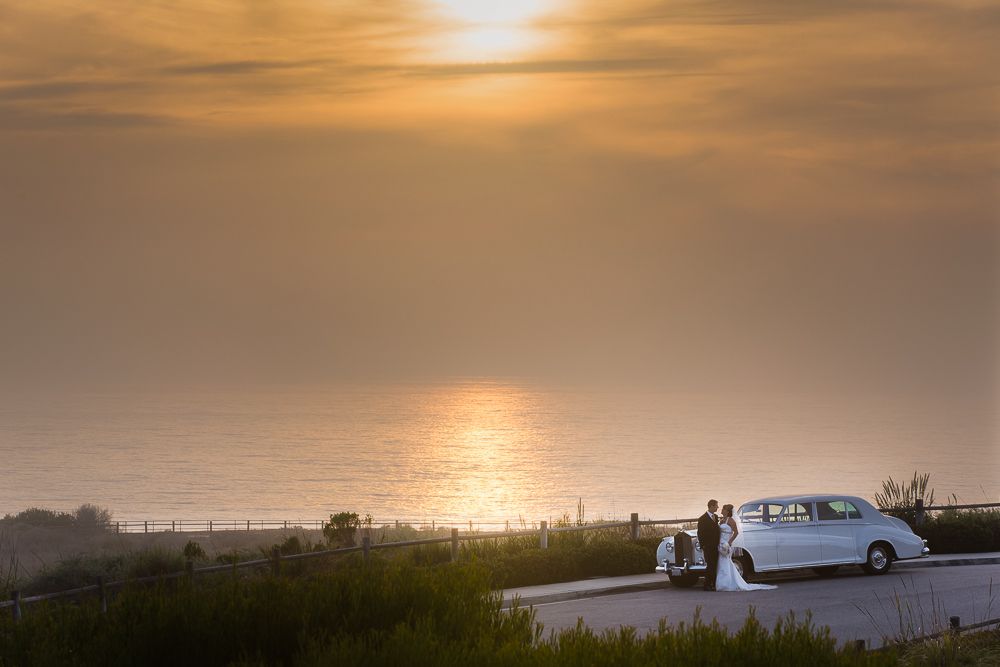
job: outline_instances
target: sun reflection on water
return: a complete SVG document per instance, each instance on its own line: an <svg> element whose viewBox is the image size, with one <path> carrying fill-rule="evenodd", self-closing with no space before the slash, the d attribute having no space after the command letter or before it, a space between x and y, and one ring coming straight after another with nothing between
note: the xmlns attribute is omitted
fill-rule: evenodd
<svg viewBox="0 0 1000 667"><path fill-rule="evenodd" d="M494 517L506 507L523 506L525 492L529 494L546 477L532 453L543 426L537 419L539 398L528 389L508 384L476 382L445 386L427 395L424 409L428 424L435 436L425 440L425 451L420 453L432 475L416 481L411 490L413 497L432 498L447 516ZM460 472L452 466L436 466L455 460L467 462Z"/></svg>

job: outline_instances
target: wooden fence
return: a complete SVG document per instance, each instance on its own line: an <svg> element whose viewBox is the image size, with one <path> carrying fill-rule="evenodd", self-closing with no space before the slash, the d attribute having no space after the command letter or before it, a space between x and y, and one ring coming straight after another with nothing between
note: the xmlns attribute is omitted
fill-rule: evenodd
<svg viewBox="0 0 1000 667"><path fill-rule="evenodd" d="M251 568L270 567L272 574L280 573L282 562L305 560L359 552L367 560L373 550L451 543L451 560L456 561L459 556L459 543L463 541L488 540L524 536L538 536L540 549L547 549L549 534L628 528L630 539L635 540L639 538L642 526L687 524L696 522L697 518L689 519L639 520L637 513L632 513L628 522L597 523L582 525L549 527L547 521L539 521L539 529L506 530L487 532L471 532L461 535L458 528L451 528L449 536L404 541L373 543L369 534L363 534L361 545L292 555L282 555L278 546L272 547L271 557L226 564L195 568L192 560L188 560L184 571L133 579L105 582L101 576L91 585L73 589L25 597L18 591L13 591L9 600L0 601L0 608L9 607L16 622L21 619L24 605L36 602L96 593L99 597L102 613L107 611L108 591L130 584L145 584L204 574L216 573Z"/></svg>

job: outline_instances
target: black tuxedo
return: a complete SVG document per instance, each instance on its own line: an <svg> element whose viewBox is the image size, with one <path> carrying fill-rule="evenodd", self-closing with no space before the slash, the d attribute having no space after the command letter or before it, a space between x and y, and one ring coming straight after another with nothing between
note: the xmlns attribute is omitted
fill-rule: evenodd
<svg viewBox="0 0 1000 667"><path fill-rule="evenodd" d="M718 550L721 538L721 531L717 522L707 511L699 518L697 534L706 564L705 587L714 589L717 571L719 554Z"/></svg>

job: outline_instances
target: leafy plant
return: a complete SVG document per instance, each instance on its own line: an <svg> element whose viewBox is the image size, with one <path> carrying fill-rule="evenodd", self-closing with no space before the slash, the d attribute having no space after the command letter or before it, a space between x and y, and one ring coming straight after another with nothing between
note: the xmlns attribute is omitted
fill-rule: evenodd
<svg viewBox="0 0 1000 667"><path fill-rule="evenodd" d="M85 503L75 510L74 517L76 527L87 530L106 530L110 527L112 515L110 510L89 503Z"/></svg>
<svg viewBox="0 0 1000 667"><path fill-rule="evenodd" d="M24 510L14 515L6 514L2 521L7 524L22 524L37 527L68 527L74 525L75 519L73 515L62 512L58 512L42 508L32 507Z"/></svg>
<svg viewBox="0 0 1000 667"><path fill-rule="evenodd" d="M330 521L323 526L323 533L330 545L336 547L347 547L355 545L355 536L358 529L363 523L357 513L345 511L330 515ZM371 523L371 518L368 514L366 518L369 526Z"/></svg>
<svg viewBox="0 0 1000 667"><path fill-rule="evenodd" d="M185 545L182 552L185 558L189 560L198 560L207 558L207 554L200 544L190 539Z"/></svg>

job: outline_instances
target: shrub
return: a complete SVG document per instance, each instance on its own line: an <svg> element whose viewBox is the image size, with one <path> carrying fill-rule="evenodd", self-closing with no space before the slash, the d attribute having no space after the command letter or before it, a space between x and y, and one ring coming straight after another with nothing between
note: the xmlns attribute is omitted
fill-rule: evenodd
<svg viewBox="0 0 1000 667"><path fill-rule="evenodd" d="M185 566L185 558L181 553L160 549L148 549L136 552L124 563L123 574L125 578L139 578L172 573L182 571Z"/></svg>
<svg viewBox="0 0 1000 667"><path fill-rule="evenodd" d="M928 541L928 546L932 553L940 554L996 551L1000 550L1000 510L945 510L936 515L927 517L924 524L915 528L915 532Z"/></svg>
<svg viewBox="0 0 1000 667"><path fill-rule="evenodd" d="M198 560L208 558L206 553L199 543L192 540L189 540L185 545L182 552L185 559L192 560Z"/></svg>
<svg viewBox="0 0 1000 667"><path fill-rule="evenodd" d="M107 530L110 526L112 514L109 510L89 503L85 503L78 508L74 513L75 525L79 528L87 530Z"/></svg>
<svg viewBox="0 0 1000 667"><path fill-rule="evenodd" d="M74 525L75 519L73 515L62 512L58 512L41 508L33 507L24 510L14 515L6 514L3 520L4 523L15 524L22 524L37 527L69 527Z"/></svg>
<svg viewBox="0 0 1000 667"><path fill-rule="evenodd" d="M323 533L330 545L336 547L347 547L354 546L356 532L361 524L358 514L353 512L339 512L330 516L330 521L323 526Z"/></svg>

